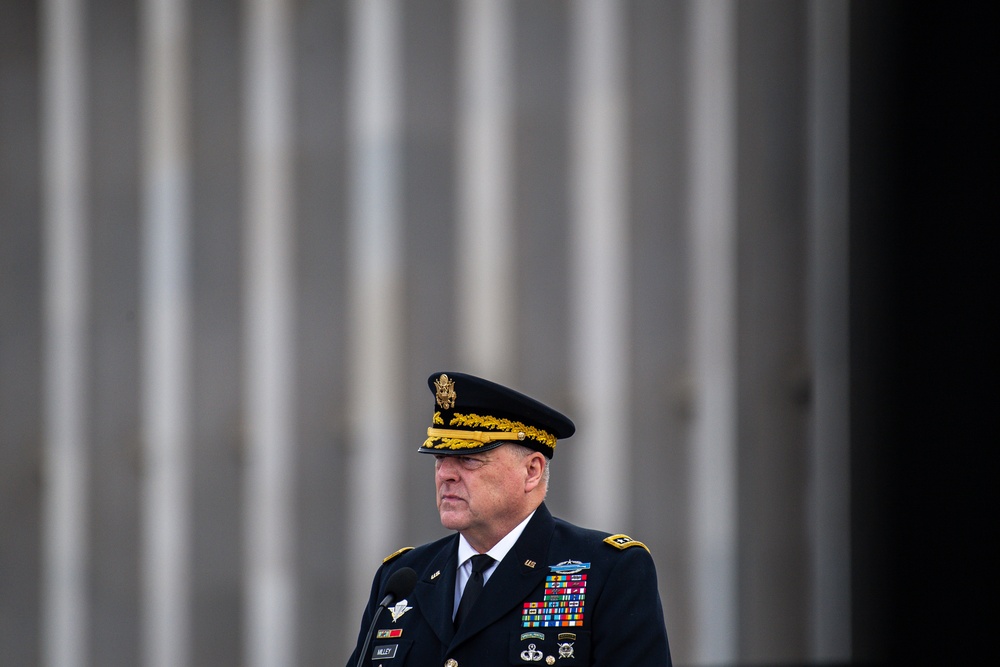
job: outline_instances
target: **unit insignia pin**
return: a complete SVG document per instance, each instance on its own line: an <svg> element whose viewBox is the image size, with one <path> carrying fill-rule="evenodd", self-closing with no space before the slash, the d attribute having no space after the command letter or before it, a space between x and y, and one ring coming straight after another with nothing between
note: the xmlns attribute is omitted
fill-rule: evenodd
<svg viewBox="0 0 1000 667"><path fill-rule="evenodd" d="M412 607L407 605L407 601L408 600L404 599L400 601L390 610L393 622L395 622L404 614L408 611L412 609Z"/></svg>

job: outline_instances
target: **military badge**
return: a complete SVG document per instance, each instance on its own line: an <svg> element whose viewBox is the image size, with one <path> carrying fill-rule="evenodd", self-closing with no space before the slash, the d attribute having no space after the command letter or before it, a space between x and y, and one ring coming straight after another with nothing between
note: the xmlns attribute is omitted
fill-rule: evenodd
<svg viewBox="0 0 1000 667"><path fill-rule="evenodd" d="M615 534L604 539L604 542L620 550L624 550L631 547L640 547L649 552L649 548L643 543L623 534Z"/></svg>
<svg viewBox="0 0 1000 667"><path fill-rule="evenodd" d="M522 651L520 655L521 659L527 662L534 662L541 661L543 657L543 653L536 648L536 644L532 643L528 645L526 650Z"/></svg>
<svg viewBox="0 0 1000 667"><path fill-rule="evenodd" d="M590 564L574 560L568 560L549 567L551 573L546 578L542 602L523 602L522 627L528 628L545 627L583 627L586 592L587 574L583 571L590 568Z"/></svg>
<svg viewBox="0 0 1000 667"><path fill-rule="evenodd" d="M396 604L390 611L392 619L394 623L404 614L408 611L412 609L412 607L407 605L407 600L403 599Z"/></svg>
<svg viewBox="0 0 1000 667"><path fill-rule="evenodd" d="M557 564L548 566L551 572L562 574L574 574L590 568L590 563L584 563L574 560L567 560Z"/></svg>
<svg viewBox="0 0 1000 667"><path fill-rule="evenodd" d="M454 381L449 378L446 374L442 374L438 379L434 381L436 391L435 393L437 405L444 410L448 410L453 408L457 399L457 395L454 389Z"/></svg>

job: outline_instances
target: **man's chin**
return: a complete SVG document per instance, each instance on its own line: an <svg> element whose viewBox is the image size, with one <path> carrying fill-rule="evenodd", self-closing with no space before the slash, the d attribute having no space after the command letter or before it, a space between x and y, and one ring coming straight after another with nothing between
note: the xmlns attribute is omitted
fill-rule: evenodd
<svg viewBox="0 0 1000 667"><path fill-rule="evenodd" d="M453 510L440 509L439 514L441 523L446 529L453 530L461 530L467 523L467 517L465 513Z"/></svg>

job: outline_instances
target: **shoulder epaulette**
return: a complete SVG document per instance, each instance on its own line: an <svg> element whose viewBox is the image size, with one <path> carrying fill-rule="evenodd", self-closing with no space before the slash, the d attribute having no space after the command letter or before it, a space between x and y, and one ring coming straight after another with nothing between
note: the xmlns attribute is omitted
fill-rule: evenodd
<svg viewBox="0 0 1000 667"><path fill-rule="evenodd" d="M641 547L649 552L648 547L643 543L623 534L615 534L604 539L604 542L620 550L624 550L630 547Z"/></svg>
<svg viewBox="0 0 1000 667"><path fill-rule="evenodd" d="M383 560L383 564L387 563L393 560L404 553L415 548L411 546L407 546L400 549L387 556Z"/></svg>

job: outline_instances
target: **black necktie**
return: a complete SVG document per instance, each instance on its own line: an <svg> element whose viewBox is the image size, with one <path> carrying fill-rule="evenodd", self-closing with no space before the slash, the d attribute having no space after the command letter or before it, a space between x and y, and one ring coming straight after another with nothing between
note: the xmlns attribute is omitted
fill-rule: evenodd
<svg viewBox="0 0 1000 667"><path fill-rule="evenodd" d="M482 590L484 585L484 579L483 572L494 562L493 558L486 554L479 554L472 557L472 574L465 587L455 618L455 628L457 629L465 619Z"/></svg>

